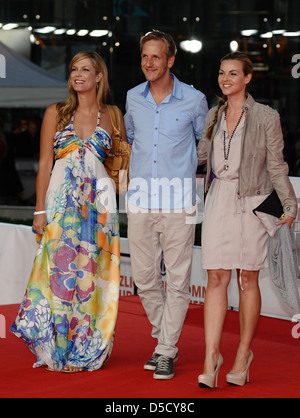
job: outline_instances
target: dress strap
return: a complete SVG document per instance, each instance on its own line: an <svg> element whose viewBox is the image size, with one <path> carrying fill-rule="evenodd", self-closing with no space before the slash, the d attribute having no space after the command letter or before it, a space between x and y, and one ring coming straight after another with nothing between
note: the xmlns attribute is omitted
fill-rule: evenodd
<svg viewBox="0 0 300 418"><path fill-rule="evenodd" d="M71 127L74 131L74 124L75 110L72 115L70 125L71 123Z"/></svg>
<svg viewBox="0 0 300 418"><path fill-rule="evenodd" d="M100 107L98 111L97 122L97 128L101 127L100 126L100 120L101 112Z"/></svg>

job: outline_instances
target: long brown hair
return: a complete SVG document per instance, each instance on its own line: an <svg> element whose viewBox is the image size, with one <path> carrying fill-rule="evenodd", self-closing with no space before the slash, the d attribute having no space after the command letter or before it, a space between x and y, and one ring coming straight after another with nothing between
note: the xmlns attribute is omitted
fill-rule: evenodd
<svg viewBox="0 0 300 418"><path fill-rule="evenodd" d="M70 73L75 63L83 59L88 58L90 59L95 70L96 74L101 73L103 76L100 82L97 87L97 100L99 108L106 104L109 91L108 72L107 67L104 60L99 54L94 51L81 51L74 56L70 63L69 67ZM70 95L68 99L63 102L57 103L58 119L58 130L63 130L65 126L69 123L73 113L76 109L78 105L78 100L77 93L72 86L70 77L69 76L68 85Z"/></svg>
<svg viewBox="0 0 300 418"><path fill-rule="evenodd" d="M237 60L241 62L242 62L244 75L246 76L249 74L253 74L253 64L251 60L247 54L240 52L234 52L226 55L221 59L220 64L225 61L228 60ZM206 136L209 139L211 139L213 130L215 125L217 121L219 109L226 103L227 99L228 98L224 95L220 96L222 97L218 97L218 100L217 107L212 125L207 129ZM249 85L248 83L247 87L247 89Z"/></svg>

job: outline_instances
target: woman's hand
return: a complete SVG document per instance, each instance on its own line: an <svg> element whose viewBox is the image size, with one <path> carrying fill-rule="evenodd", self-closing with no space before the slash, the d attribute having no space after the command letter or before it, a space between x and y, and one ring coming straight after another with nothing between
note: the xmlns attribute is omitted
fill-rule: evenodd
<svg viewBox="0 0 300 418"><path fill-rule="evenodd" d="M33 230L37 233L41 235L43 234L43 230L47 223L47 215L45 214L39 214L34 216L33 225Z"/></svg>
<svg viewBox="0 0 300 418"><path fill-rule="evenodd" d="M281 226L279 225L286 224L287 224L290 229L295 218L291 217L287 215L285 215L281 220L276 223L276 225Z"/></svg>

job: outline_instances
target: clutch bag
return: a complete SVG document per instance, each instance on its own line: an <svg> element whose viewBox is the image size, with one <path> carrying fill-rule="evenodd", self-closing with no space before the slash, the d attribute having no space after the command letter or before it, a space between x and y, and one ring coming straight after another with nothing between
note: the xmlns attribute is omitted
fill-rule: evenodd
<svg viewBox="0 0 300 418"><path fill-rule="evenodd" d="M258 217L265 227L269 235L273 237L279 228L276 224L281 217L284 216L284 212L283 207L275 189L274 189L272 193L257 207L253 210L254 214Z"/></svg>

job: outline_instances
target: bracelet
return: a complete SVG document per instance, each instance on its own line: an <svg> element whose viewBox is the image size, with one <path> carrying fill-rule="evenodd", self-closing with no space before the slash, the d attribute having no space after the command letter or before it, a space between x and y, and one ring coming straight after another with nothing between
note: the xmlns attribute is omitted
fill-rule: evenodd
<svg viewBox="0 0 300 418"><path fill-rule="evenodd" d="M44 214L47 212L44 210L42 211L36 211L35 210L34 215Z"/></svg>

